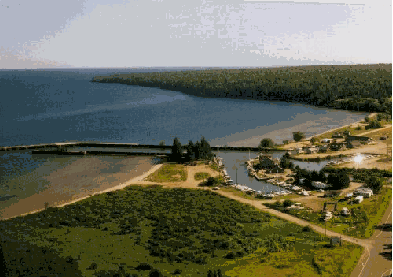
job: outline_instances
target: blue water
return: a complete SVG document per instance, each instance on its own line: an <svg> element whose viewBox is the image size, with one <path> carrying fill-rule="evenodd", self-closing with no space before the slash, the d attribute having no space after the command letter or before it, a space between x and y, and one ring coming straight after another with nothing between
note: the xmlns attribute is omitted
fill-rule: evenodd
<svg viewBox="0 0 393 277"><path fill-rule="evenodd" d="M276 142L291 138L291 127L312 121L314 128L304 130L307 136L316 132L350 123L364 118L365 113L353 113L346 111L334 111L322 108L286 103L273 103L247 100L199 98L174 91L116 84L102 84L90 82L94 75L108 75L115 70L98 70L0 71L0 90L2 98L0 102L0 146L7 146L72 141L131 142L136 143L157 144L163 139L168 146L176 135L183 144L191 140L196 141L203 135L213 146L229 144L254 137L259 137L278 129L289 129L286 133L273 137Z"/></svg>

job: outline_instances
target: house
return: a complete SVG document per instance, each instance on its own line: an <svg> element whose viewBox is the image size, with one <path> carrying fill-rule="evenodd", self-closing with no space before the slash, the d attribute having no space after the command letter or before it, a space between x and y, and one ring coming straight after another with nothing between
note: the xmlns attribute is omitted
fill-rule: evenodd
<svg viewBox="0 0 393 277"><path fill-rule="evenodd" d="M354 202L357 203L361 203L363 200L363 196L357 196L356 198L355 196Z"/></svg>
<svg viewBox="0 0 393 277"><path fill-rule="evenodd" d="M322 214L321 219L325 221L326 221L330 220L333 216L331 212L330 211L326 211Z"/></svg>
<svg viewBox="0 0 393 277"><path fill-rule="evenodd" d="M304 147L303 149L306 154L311 154L316 153L318 152L318 148L314 146L309 146L311 147Z"/></svg>
<svg viewBox="0 0 393 277"><path fill-rule="evenodd" d="M349 198L353 197L353 193L347 193L346 196L347 199L351 199Z"/></svg>
<svg viewBox="0 0 393 277"><path fill-rule="evenodd" d="M344 138L344 134L337 132L335 132L332 136L332 138Z"/></svg>
<svg viewBox="0 0 393 277"><path fill-rule="evenodd" d="M301 154L305 152L303 150L300 146L300 148L296 148L295 150L297 154Z"/></svg>
<svg viewBox="0 0 393 277"><path fill-rule="evenodd" d="M350 212L347 207L343 207L341 213L341 214L345 216L349 216L350 214Z"/></svg>
<svg viewBox="0 0 393 277"><path fill-rule="evenodd" d="M320 152L325 152L329 149L329 145L327 144L320 146L319 149Z"/></svg>
<svg viewBox="0 0 393 277"><path fill-rule="evenodd" d="M371 189L365 188L360 188L354 192L355 195L360 196L367 198L371 197L373 195L373 191Z"/></svg>
<svg viewBox="0 0 393 277"><path fill-rule="evenodd" d="M342 150L346 149L346 144L344 143L339 143L335 142L337 143L333 143L330 145L330 149L334 151Z"/></svg>

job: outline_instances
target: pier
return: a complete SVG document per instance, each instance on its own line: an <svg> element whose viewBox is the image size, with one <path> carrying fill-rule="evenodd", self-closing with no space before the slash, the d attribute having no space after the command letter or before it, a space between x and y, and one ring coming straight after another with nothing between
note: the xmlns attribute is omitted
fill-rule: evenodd
<svg viewBox="0 0 393 277"><path fill-rule="evenodd" d="M53 148L80 147L90 147L113 148L118 148L133 149L144 148L155 149L170 150L172 147L172 145L161 146L159 145L141 144L135 143L113 143L91 142L67 142L65 143L53 143L43 144L25 145L2 147L0 147L0 151L7 151L24 150L31 149L35 150L49 148ZM211 149L213 151L258 151L261 150L257 147L249 147L227 146L212 146ZM264 148L263 151L286 151L274 148ZM181 146L185 149L185 145Z"/></svg>

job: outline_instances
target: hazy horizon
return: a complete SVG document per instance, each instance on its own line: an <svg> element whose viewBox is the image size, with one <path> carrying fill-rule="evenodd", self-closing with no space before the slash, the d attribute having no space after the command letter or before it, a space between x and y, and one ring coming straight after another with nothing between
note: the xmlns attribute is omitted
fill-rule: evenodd
<svg viewBox="0 0 393 277"><path fill-rule="evenodd" d="M392 63L392 2L387 0L373 1L358 0L288 1L197 0L188 2L174 0L148 0L144 1L124 0L70 0L66 2L57 2L46 0L35 2L24 0L2 0L0 8L0 23L6 27L2 32L2 40L0 44L0 69L86 68L219 67L266 67L289 66Z"/></svg>

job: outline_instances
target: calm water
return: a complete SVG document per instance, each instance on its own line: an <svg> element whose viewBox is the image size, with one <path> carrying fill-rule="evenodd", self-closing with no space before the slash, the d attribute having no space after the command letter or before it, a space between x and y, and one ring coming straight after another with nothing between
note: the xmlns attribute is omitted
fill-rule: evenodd
<svg viewBox="0 0 393 277"><path fill-rule="evenodd" d="M223 151L218 152L213 152L218 156L222 158L225 167L228 174L235 183L237 178L237 183L246 185L251 188L256 190L267 191L278 191L281 189L278 187L270 184L263 181L259 181L252 177L248 176L246 161L257 157L258 153L256 152L251 152ZM318 171L322 169L329 161L313 162L303 162L291 160L296 165L303 169L314 170ZM283 156L284 152L276 152L268 155L272 157L279 159Z"/></svg>
<svg viewBox="0 0 393 277"><path fill-rule="evenodd" d="M185 95L180 92L116 84L102 84L89 82L96 75L112 74L114 70L98 70L58 71L0 71L0 89L2 98L0 102L0 146L26 145L40 143L76 141L127 142L150 144L157 144L163 139L168 146L176 135L184 143L199 140L202 135L213 145L241 145L256 146L262 137L271 137L276 142L291 138L292 131L303 131L308 136L363 119L366 114L331 110L295 104L227 99L208 99ZM76 174L81 185L72 189L77 190L89 186L98 186L103 182L110 182L115 174L123 174L121 178L126 179L125 172L136 171L141 163L149 163L146 158L118 157L103 156L95 160L89 160L85 157L45 155L33 155L28 151L0 152L0 208L11 204L54 186L74 186L73 182L60 181L63 175L81 170L91 175ZM238 167L238 183L246 184L255 189L275 189L273 186L248 177L244 163L248 158L248 153L240 152L221 152L217 154L223 158L229 174L235 180ZM302 163L301 167L311 166L313 169L322 165Z"/></svg>
<svg viewBox="0 0 393 277"><path fill-rule="evenodd" d="M308 135L363 119L366 114L331 110L287 103L273 103L258 101L227 99L208 99L185 95L179 92L117 84L102 84L88 82L96 75L110 74L114 71L78 70L81 72L45 71L0 71L0 89L2 97L0 104L0 146L6 146L71 141L132 142L136 143L157 144L162 140L171 145L174 137L178 136L183 144L191 140L196 141L203 135L213 145L234 145L250 138L255 138L249 146L257 145L261 137L270 135L277 142L290 138L292 131L302 130ZM286 130L277 134L276 130Z"/></svg>

